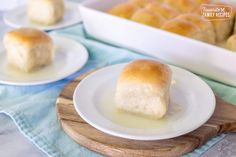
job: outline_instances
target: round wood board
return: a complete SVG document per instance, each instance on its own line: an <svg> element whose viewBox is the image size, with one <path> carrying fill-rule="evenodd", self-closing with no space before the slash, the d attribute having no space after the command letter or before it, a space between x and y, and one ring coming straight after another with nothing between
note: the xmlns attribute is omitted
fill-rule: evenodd
<svg viewBox="0 0 236 157"><path fill-rule="evenodd" d="M176 138L164 140L154 141L139 141L120 138L109 135L102 132L94 128L87 123L79 116L74 107L73 102L73 94L74 90L81 80L92 72L88 72L72 81L66 86L64 88L58 98L56 103L57 107L57 115L61 126L68 135L75 141L81 145L89 149L108 156L117 157L160 157L179 156L192 151L193 150L202 145L210 139L222 133L229 132L236 132L236 107L223 101L223 100L218 97L216 97L217 102L216 109L214 114L208 122L196 130L190 133Z"/></svg>

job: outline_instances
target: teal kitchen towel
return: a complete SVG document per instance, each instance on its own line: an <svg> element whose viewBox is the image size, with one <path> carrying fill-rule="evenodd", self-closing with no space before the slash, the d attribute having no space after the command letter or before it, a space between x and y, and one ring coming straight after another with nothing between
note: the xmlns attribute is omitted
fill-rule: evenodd
<svg viewBox="0 0 236 157"><path fill-rule="evenodd" d="M0 112L7 114L12 118L21 132L38 147L43 151L50 156L55 157L97 157L102 156L83 147L77 144L65 134L57 120L55 108L55 101L61 90L69 81L83 73L92 69L102 67L113 64L129 61L140 58L145 58L147 57L128 50L117 47L97 41L87 36L83 29L83 25L79 25L53 32L80 42L86 46L89 52L89 60L83 69L72 75L60 81L44 85L19 87L0 84ZM218 94L227 101L236 105L236 88L206 79L204 79L213 89ZM225 136L226 135L222 135L213 139L200 148L185 156L199 156ZM75 57L75 62L77 61Z"/></svg>

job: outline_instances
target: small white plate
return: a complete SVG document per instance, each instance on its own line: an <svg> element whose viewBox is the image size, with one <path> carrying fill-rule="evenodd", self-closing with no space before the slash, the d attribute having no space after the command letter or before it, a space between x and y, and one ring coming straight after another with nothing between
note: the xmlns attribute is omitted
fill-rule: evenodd
<svg viewBox="0 0 236 157"><path fill-rule="evenodd" d="M172 138L188 133L196 129L205 123L213 114L215 107L215 97L210 87L197 76L185 70L171 66L173 73L173 79L176 83L173 84L171 88L171 101L168 112L164 119L160 120L152 120L142 117L118 111L115 109L114 96L117 80L121 71L125 64L119 64L104 68L93 73L80 82L75 91L73 99L74 101L74 105L77 111L82 118L91 125L99 130L111 135L136 140L156 140Z"/></svg>
<svg viewBox="0 0 236 157"><path fill-rule="evenodd" d="M41 30L48 31L62 28L70 26L78 23L81 22L81 18L77 8L78 4L79 3L71 2L66 2L65 4L66 8L65 13L63 20L54 25L48 26L44 26L35 24L30 22L27 15L27 6L22 6L8 12L4 14L3 18L5 23L11 27L15 28L26 27L32 27L37 28Z"/></svg>
<svg viewBox="0 0 236 157"><path fill-rule="evenodd" d="M88 53L85 47L79 43L69 39L57 35L53 35L51 36L54 42L55 46L55 59L53 63L35 72L31 73L25 73L18 70L8 65L7 62L6 53L3 45L0 42L0 83L6 84L23 86L24 85L36 85L48 83L60 80L74 73L80 69L84 66L88 59Z"/></svg>

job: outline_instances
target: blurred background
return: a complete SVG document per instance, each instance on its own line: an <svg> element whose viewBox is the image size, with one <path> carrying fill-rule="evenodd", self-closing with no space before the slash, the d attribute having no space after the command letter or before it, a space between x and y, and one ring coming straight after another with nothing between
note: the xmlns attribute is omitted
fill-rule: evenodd
<svg viewBox="0 0 236 157"><path fill-rule="evenodd" d="M15 7L23 4L26 3L27 0L1 0L0 11L4 11L9 10L15 8Z"/></svg>
<svg viewBox="0 0 236 157"><path fill-rule="evenodd" d="M20 5L22 5L28 1L26 0L1 0L0 11L5 11L10 10ZM80 2L84 0L71 0L69 1L73 1Z"/></svg>

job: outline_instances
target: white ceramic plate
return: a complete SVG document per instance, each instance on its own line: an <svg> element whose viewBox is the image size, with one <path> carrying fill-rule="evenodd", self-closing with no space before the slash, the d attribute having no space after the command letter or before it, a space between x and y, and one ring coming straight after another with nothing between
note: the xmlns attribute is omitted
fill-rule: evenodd
<svg viewBox="0 0 236 157"><path fill-rule="evenodd" d="M72 2L67 2L65 3L66 7L65 14L63 20L54 25L48 26L43 26L31 23L28 19L27 14L27 8L26 6L22 6L10 11L5 14L4 15L3 20L4 18L5 23L11 27L15 28L24 27L34 27L42 30L47 31L58 29L70 26L78 23L81 22L81 18L77 8L78 3Z"/></svg>
<svg viewBox="0 0 236 157"><path fill-rule="evenodd" d="M0 43L0 83L14 85L36 85L48 83L56 81L64 78L74 73L80 69L84 66L88 59L88 53L85 47L79 43L74 41L57 35L54 35L50 37L52 37L55 45L55 58L54 62L50 65L43 68L35 72L27 74L16 69L11 67L7 64L6 53L2 43Z"/></svg>
<svg viewBox="0 0 236 157"><path fill-rule="evenodd" d="M77 87L74 93L74 104L77 111L84 120L94 127L108 134L120 137L137 140L156 140L172 138L188 133L196 129L205 123L210 118L214 111L215 107L215 97L210 87L197 76L185 70L171 66L173 73L173 79L176 83L171 86L171 103L166 117L161 120L153 120L118 111L115 109L114 96L115 88L118 77L125 64L118 64L99 70L85 78Z"/></svg>

